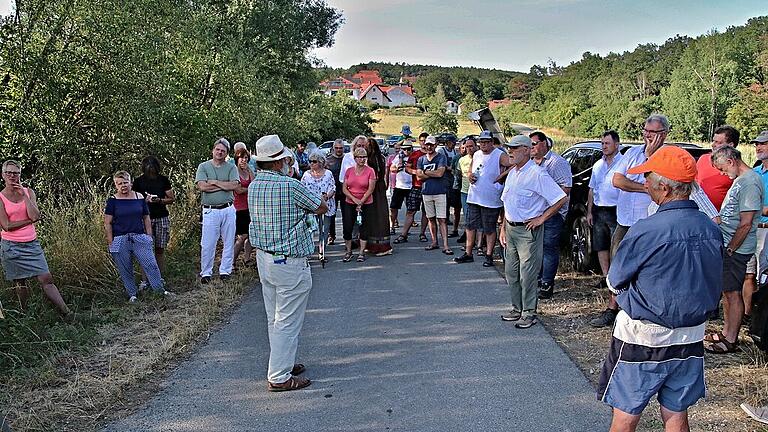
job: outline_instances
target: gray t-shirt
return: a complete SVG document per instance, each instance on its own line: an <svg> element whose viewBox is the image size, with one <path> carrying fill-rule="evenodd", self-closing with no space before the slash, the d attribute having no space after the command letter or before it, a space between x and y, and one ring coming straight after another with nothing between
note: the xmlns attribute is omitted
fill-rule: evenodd
<svg viewBox="0 0 768 432"><path fill-rule="evenodd" d="M740 221L740 213L746 211L756 211L757 213L753 219L751 230L739 248L734 252L747 255L756 253L757 243L757 228L761 214L764 190L761 177L752 170L735 179L724 200L720 212L721 222L720 226L724 240L724 245L727 246L735 233Z"/></svg>
<svg viewBox="0 0 768 432"><path fill-rule="evenodd" d="M211 180L226 181L239 181L239 177L236 166L232 164L225 163L218 167L214 167L212 159L202 163L198 166L195 178L195 182ZM216 206L233 202L234 197L232 191L219 191L215 192L201 192L201 199L202 205Z"/></svg>

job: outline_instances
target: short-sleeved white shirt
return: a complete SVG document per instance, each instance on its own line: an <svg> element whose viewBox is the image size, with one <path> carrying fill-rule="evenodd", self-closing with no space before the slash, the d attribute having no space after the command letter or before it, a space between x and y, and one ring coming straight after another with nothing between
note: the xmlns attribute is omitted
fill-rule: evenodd
<svg viewBox="0 0 768 432"><path fill-rule="evenodd" d="M521 169L513 168L508 174L501 197L504 204L505 218L511 222L523 222L539 216L548 208L556 203L566 195L562 189L552 178L543 167L539 166L531 159Z"/></svg>
<svg viewBox="0 0 768 432"><path fill-rule="evenodd" d="M650 196L644 192L627 192L619 189L617 204L617 221L619 225L629 227L633 225L638 221L648 216L648 207L652 202ZM626 174L629 169L643 163L647 160L645 153L645 145L630 148L614 166L613 172L624 175L630 180L643 184L646 182L643 174Z"/></svg>
<svg viewBox="0 0 768 432"><path fill-rule="evenodd" d="M404 169L396 173L396 179L394 187L398 189L412 189L412 174L407 173ZM392 160L390 167L393 165L401 166L402 160L400 156L396 155Z"/></svg>
<svg viewBox="0 0 768 432"><path fill-rule="evenodd" d="M616 167L618 163L623 156L619 151L614 156L612 161L609 165L604 156L593 164L592 172L589 184L589 188L593 190L593 201L595 206L612 207L617 206L619 193L619 189L613 186L612 179Z"/></svg>

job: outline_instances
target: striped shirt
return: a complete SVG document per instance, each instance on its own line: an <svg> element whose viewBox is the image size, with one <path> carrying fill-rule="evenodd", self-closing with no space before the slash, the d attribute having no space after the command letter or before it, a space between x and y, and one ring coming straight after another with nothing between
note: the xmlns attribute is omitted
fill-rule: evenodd
<svg viewBox="0 0 768 432"><path fill-rule="evenodd" d="M259 170L248 188L248 204L251 220L249 231L250 242L256 248L269 253L297 258L310 256L315 250L310 230L306 218L307 213L314 212L322 203L321 198L312 193L307 187L299 181L270 170Z"/></svg>
<svg viewBox="0 0 768 432"><path fill-rule="evenodd" d="M572 175L570 163L558 154L550 150L546 154L542 159L540 166L546 169L547 173L551 176L560 187L572 188ZM569 201L565 201L567 202L560 208L559 212L565 220L569 207Z"/></svg>

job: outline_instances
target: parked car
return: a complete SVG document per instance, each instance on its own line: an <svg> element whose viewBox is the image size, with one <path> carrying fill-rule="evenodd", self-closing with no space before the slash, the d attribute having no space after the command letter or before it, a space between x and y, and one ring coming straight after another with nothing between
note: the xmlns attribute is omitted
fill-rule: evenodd
<svg viewBox="0 0 768 432"><path fill-rule="evenodd" d="M570 195L569 209L564 231L564 237L567 237L569 244L569 253L575 271L585 272L597 268L597 255L592 251L591 230L586 220L588 193L593 164L602 156L601 142L597 140L580 142L575 144L561 154L571 165L573 183ZM712 150L694 144L686 143L669 143L677 145L686 150L696 159ZM622 154L632 147L643 143L622 143L620 150Z"/></svg>
<svg viewBox="0 0 768 432"><path fill-rule="evenodd" d="M327 155L332 148L335 141L325 141L319 146L317 151L323 155L323 156ZM351 151L351 147L349 143L345 141L344 142L344 151L345 153L349 153Z"/></svg>

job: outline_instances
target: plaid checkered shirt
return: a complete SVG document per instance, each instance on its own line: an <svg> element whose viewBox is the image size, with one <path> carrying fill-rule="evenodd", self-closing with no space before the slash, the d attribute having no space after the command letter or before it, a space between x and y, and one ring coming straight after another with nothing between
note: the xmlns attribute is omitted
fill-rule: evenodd
<svg viewBox="0 0 768 432"><path fill-rule="evenodd" d="M306 219L307 213L315 211L321 204L321 199L315 195L300 181L269 170L259 170L248 188L248 205L251 221L249 229L249 236L252 246L266 252L293 257L309 257L314 251L314 244Z"/></svg>

